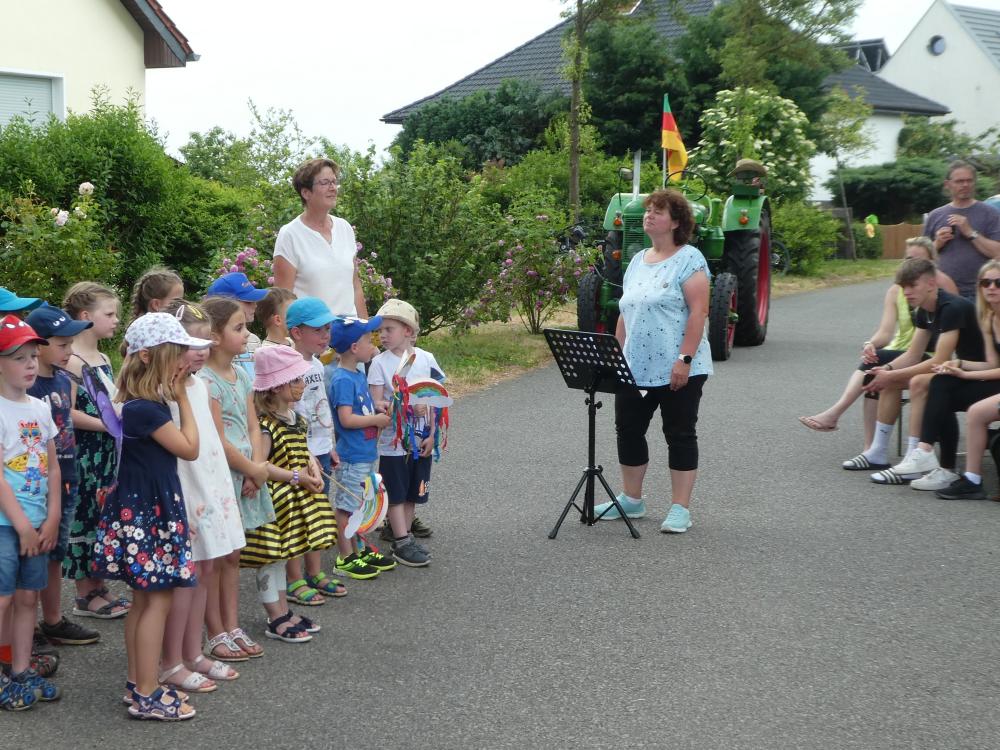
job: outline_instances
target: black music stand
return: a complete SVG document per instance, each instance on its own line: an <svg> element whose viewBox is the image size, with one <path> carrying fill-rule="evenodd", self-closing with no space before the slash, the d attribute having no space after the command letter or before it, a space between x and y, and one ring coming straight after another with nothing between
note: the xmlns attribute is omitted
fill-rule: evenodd
<svg viewBox="0 0 1000 750"><path fill-rule="evenodd" d="M592 527L612 506L616 508L634 538L641 536L624 512L615 495L603 476L603 467L595 464L596 411L603 406L596 398L596 392L617 393L637 388L617 339L612 335L557 329L545 329L543 333L568 387L585 391L587 395L585 402L588 408L588 465L553 529L548 536L554 540L571 507L576 508L581 514L580 520ZM600 515L595 518L595 478L600 481L613 504ZM581 489L585 489L583 507L577 506L576 501Z"/></svg>

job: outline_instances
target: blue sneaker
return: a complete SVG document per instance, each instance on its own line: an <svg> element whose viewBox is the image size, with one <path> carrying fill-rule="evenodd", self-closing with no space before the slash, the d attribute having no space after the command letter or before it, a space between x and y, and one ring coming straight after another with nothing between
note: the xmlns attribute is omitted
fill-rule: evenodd
<svg viewBox="0 0 1000 750"><path fill-rule="evenodd" d="M689 509L678 504L672 504L668 513L660 528L661 532L666 533L684 533L692 526Z"/></svg>
<svg viewBox="0 0 1000 750"><path fill-rule="evenodd" d="M644 517L646 513L645 503L641 499L637 502L633 502L626 498L625 493L619 493L617 497L618 502L621 506L626 516L632 519L636 519ZM601 520L613 520L622 518L618 510L612 502L607 502L595 506L595 518L600 517L603 512L604 514Z"/></svg>
<svg viewBox="0 0 1000 750"><path fill-rule="evenodd" d="M24 686L13 682L6 674L0 671L0 708L11 711L19 711L31 708L37 701L35 693Z"/></svg>

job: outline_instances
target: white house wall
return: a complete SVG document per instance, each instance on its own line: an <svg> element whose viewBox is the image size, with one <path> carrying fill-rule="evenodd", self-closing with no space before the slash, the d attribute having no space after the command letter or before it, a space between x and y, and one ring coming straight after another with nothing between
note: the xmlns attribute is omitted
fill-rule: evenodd
<svg viewBox="0 0 1000 750"><path fill-rule="evenodd" d="M873 140L873 147L862 156L855 157L848 155L843 158L845 166L866 166L895 161L899 133L903 125L902 117L897 114L875 113L867 120L866 130ZM821 154L814 157L810 162L810 167L813 178L813 190L809 198L816 201L839 200L823 185L834 173L835 163L834 158ZM862 207L855 207L855 215L864 209Z"/></svg>
<svg viewBox="0 0 1000 750"><path fill-rule="evenodd" d="M131 89L145 96L144 37L141 29L119 0L22 0L5 4L2 14L3 41L0 45L0 71L20 75L33 74L62 79L62 108L82 112L90 109L92 88L97 85L107 85L113 103L121 103Z"/></svg>
<svg viewBox="0 0 1000 750"><path fill-rule="evenodd" d="M974 135L1000 123L1000 69L983 51L950 10L939 0L934 3L878 74L887 81L947 106L964 131ZM929 40L938 34L944 38L946 50L940 55L934 56L928 49Z"/></svg>

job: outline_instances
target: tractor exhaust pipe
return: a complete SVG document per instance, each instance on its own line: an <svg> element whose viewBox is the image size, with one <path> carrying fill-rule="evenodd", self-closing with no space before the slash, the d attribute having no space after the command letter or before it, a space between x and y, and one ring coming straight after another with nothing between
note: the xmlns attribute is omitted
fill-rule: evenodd
<svg viewBox="0 0 1000 750"><path fill-rule="evenodd" d="M632 186L633 198L637 197L640 192L640 174L642 153L641 150L637 150L634 154L633 159L633 165Z"/></svg>

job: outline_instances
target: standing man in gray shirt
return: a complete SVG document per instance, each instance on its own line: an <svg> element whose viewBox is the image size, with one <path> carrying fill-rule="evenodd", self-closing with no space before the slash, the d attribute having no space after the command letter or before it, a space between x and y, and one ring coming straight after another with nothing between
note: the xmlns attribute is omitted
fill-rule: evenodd
<svg viewBox="0 0 1000 750"><path fill-rule="evenodd" d="M955 161L949 165L944 185L951 198L951 202L930 212L926 217L922 234L933 239L939 254L938 264L940 269L954 280L961 296L974 302L976 298L976 282L979 269L987 260L1000 257L1000 212L974 198L977 178L975 167L964 161Z"/></svg>

